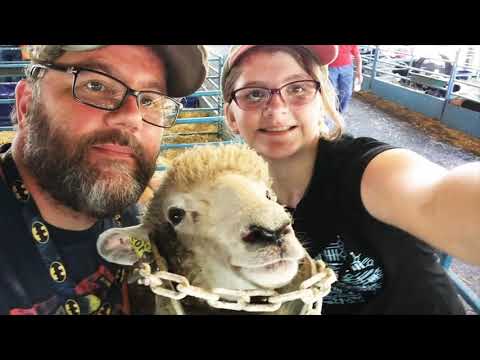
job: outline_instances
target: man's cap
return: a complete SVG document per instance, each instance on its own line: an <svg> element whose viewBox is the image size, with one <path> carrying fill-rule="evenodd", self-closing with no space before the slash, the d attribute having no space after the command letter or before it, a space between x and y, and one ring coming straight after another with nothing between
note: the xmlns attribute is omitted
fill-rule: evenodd
<svg viewBox="0 0 480 360"><path fill-rule="evenodd" d="M143 45L152 49L162 60L165 64L167 71L167 95L174 97L183 97L191 94L198 90L203 83L207 75L208 69L208 58L206 48L202 45ZM92 51L109 45L29 45L30 56L33 63L41 63L52 62L66 52L71 52Z"/></svg>

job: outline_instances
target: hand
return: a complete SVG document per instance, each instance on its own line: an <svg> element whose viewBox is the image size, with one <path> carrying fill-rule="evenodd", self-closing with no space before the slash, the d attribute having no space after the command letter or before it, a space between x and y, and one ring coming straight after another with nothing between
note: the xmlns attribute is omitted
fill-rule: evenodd
<svg viewBox="0 0 480 360"><path fill-rule="evenodd" d="M361 84L363 80L363 74L361 73L356 73L355 77L356 77L358 82Z"/></svg>

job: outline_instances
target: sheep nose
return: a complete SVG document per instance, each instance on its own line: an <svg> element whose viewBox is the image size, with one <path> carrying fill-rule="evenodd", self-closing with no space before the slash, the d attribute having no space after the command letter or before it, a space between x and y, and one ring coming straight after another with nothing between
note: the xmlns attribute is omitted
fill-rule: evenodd
<svg viewBox="0 0 480 360"><path fill-rule="evenodd" d="M249 232L243 239L245 242L253 244L266 244L264 245L273 244L280 245L284 242L284 237L289 231L288 224L283 226L277 230L273 230L267 229L261 226L255 225L251 225L249 228Z"/></svg>

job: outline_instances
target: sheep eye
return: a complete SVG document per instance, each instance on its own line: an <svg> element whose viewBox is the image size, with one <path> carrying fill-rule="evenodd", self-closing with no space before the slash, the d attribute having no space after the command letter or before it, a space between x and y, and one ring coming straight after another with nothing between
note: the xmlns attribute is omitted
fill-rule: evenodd
<svg viewBox="0 0 480 360"><path fill-rule="evenodd" d="M184 218L186 213L185 212L183 209L173 207L168 210L168 218L169 220L174 226L179 224L183 219Z"/></svg>
<svg viewBox="0 0 480 360"><path fill-rule="evenodd" d="M270 192L267 190L266 193L266 197L268 200L272 200L272 196Z"/></svg>

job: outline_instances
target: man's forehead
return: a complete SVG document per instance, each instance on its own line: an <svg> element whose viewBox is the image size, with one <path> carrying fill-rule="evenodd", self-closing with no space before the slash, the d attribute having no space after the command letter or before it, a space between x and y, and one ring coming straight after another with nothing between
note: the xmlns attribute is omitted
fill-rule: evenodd
<svg viewBox="0 0 480 360"><path fill-rule="evenodd" d="M166 69L163 61L151 48L143 46L121 45L112 45L91 51L75 52L65 52L56 62L56 64L78 66L101 71L119 79L134 89L143 88L147 87L151 89L166 90L167 81L166 76Z"/></svg>

